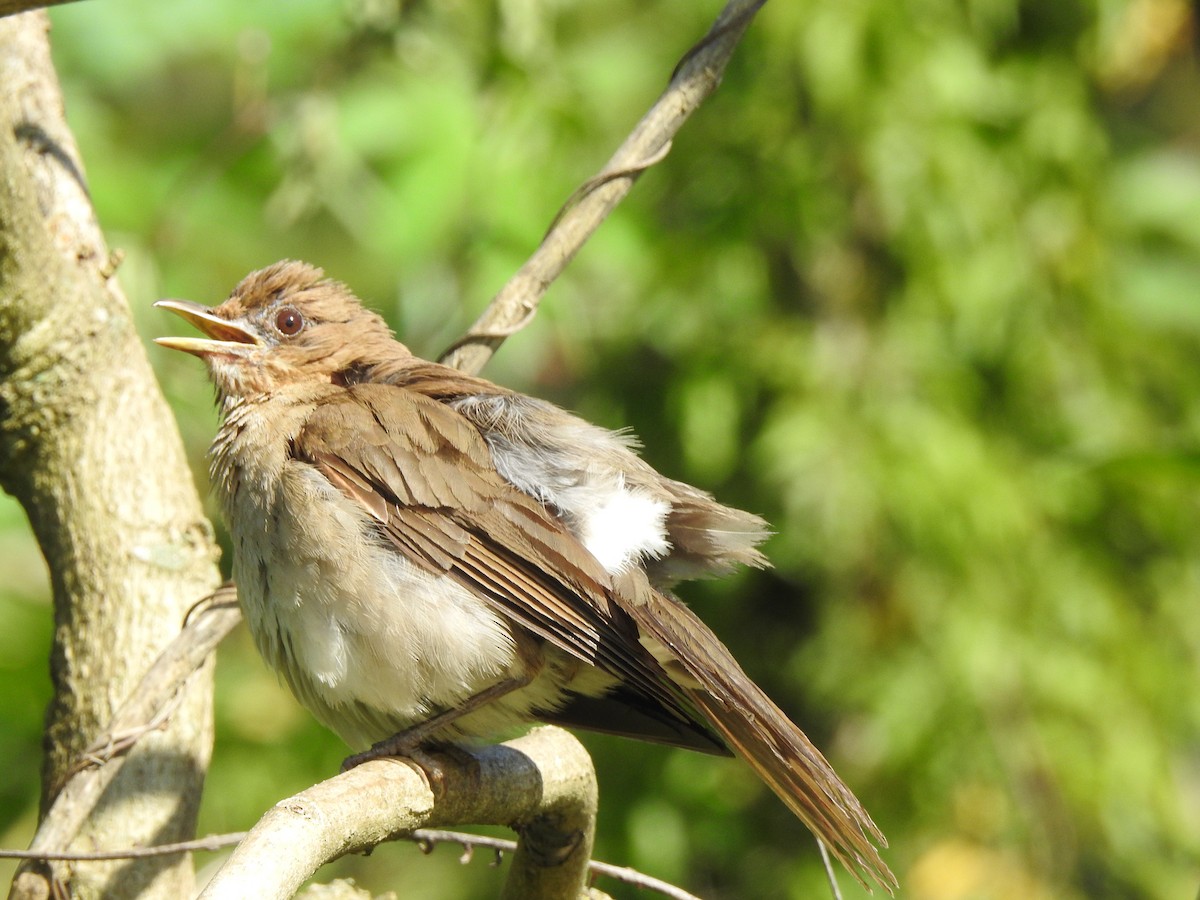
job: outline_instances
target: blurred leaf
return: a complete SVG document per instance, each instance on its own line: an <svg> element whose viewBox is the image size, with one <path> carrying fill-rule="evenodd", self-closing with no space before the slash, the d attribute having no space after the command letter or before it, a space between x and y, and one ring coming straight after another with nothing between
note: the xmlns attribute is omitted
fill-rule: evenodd
<svg viewBox="0 0 1200 900"><path fill-rule="evenodd" d="M1200 442L1200 172L1194 6L1175 0L1032 4L1001 0L766 4L716 93L554 286L534 326L508 343L488 373L640 434L655 465L772 519L774 573L681 588L829 755L888 833L905 892L917 897L1172 897L1192 893L1200 854L1200 707L1191 688L1200 670L1198 495L1194 485ZM719 7L688 2L302 3L272 6L120 0L116 5L73 4L52 10L56 57L102 223L130 256L122 275L140 310L161 295L218 300L245 271L283 256L311 258L382 310L417 352L437 354L534 248L561 202L612 153ZM736 763L591 737L602 779L601 855L677 878L707 897L812 896L826 890L816 853L800 825ZM276 799L335 770L344 749L283 698L242 637L221 651L217 749L203 819L215 831L244 827ZM11 682L0 695L8 759L25 761L3 790L8 823L27 822L49 612L15 588L9 601ZM334 867L374 889L425 897L493 896L500 877L485 866L390 848ZM204 448L216 421L199 365L154 351L203 485ZM35 563L21 517L0 518L3 569L22 585ZM168 326L138 313L149 336Z"/></svg>

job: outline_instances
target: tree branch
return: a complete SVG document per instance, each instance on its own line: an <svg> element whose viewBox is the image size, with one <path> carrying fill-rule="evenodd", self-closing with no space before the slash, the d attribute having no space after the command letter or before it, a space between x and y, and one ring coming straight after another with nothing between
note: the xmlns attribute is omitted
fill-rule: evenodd
<svg viewBox="0 0 1200 900"><path fill-rule="evenodd" d="M579 187L563 206L534 254L500 291L462 339L453 344L441 357L441 362L474 374L480 371L503 340L530 322L550 284L558 277L585 242L627 194L641 173L667 156L674 136L703 101L717 89L727 64L750 21L766 0L730 0L706 35L684 55L672 75L668 87L602 169Z"/></svg>
<svg viewBox="0 0 1200 900"><path fill-rule="evenodd" d="M163 845L86 853L44 852L0 849L0 859L58 859L76 861L91 861L138 858L177 854L185 852L214 852L235 846L245 840L248 831L210 835L200 838ZM518 848L518 842L508 839L441 829L418 828L407 834L396 835L396 840L414 843L425 853L432 853L437 844L457 844L465 849L459 861L470 862L474 851L480 848L493 851L498 861L502 854L513 854ZM593 859L588 862L588 872L662 894L672 900L700 900L687 891L631 868L618 866Z"/></svg>
<svg viewBox="0 0 1200 900"><path fill-rule="evenodd" d="M507 743L468 752L429 755L440 771L435 792L422 772L405 760L374 760L280 802L257 824L201 894L201 900L240 900L245 897L289 898L319 866L348 853L361 852L422 826L464 822L511 825L521 837L502 896L511 900L560 900L581 895L591 852L596 806L596 786L590 756L569 733L548 725Z"/></svg>
<svg viewBox="0 0 1200 900"><path fill-rule="evenodd" d="M73 760L112 717L116 706L177 631L189 603L217 584L216 549L191 479L175 422L160 393L119 287L91 206L77 149L62 116L62 100L49 52L45 13L0 18L0 485L22 503L49 568L56 625L51 662L54 696L48 712L41 811L49 810ZM181 697L182 712L140 744L104 790L104 803L90 805L78 841L90 847L158 842L191 836L211 747L211 664ZM70 881L73 893L177 897L190 892L191 870L187 859L96 864L79 871L65 863L21 872L13 896L45 896L55 885Z"/></svg>
<svg viewBox="0 0 1200 900"><path fill-rule="evenodd" d="M431 849L438 843L455 843L464 846L468 853L479 846L499 853L515 853L519 845L514 841L486 836L434 829L423 828L415 830L401 839L413 841ZM588 862L589 872L594 875L608 877L623 883L659 893L673 900L700 900L696 896L678 887L631 868L617 866L593 859Z"/></svg>
<svg viewBox="0 0 1200 900"><path fill-rule="evenodd" d="M43 817L29 849L31 857L60 858L50 852L70 845L108 786L121 770L126 752L145 734L164 723L175 712L181 692L196 671L201 670L222 639L241 619L234 586L230 582L204 600L192 611L184 628L153 664L115 715L107 730L66 770L66 780Z"/></svg>

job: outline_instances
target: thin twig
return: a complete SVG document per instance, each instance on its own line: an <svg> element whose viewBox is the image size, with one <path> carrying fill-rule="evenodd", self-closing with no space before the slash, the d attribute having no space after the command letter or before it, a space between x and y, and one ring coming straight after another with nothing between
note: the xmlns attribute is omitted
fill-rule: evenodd
<svg viewBox="0 0 1200 900"><path fill-rule="evenodd" d="M676 886L628 867L622 867L592 859L587 866L593 874L612 878L621 882L660 893L672 900L699 900L701 899ZM518 845L514 840L436 829L418 829L402 839L432 846L441 843L452 843L471 848L484 848L500 853L513 852Z"/></svg>
<svg viewBox="0 0 1200 900"><path fill-rule="evenodd" d="M150 732L165 729L182 702L183 694L177 690L159 709L157 709L150 720L119 731L111 729L104 735L81 753L66 770L66 778L71 778L76 774L90 768L102 766L131 749L141 737Z"/></svg>
<svg viewBox="0 0 1200 900"><path fill-rule="evenodd" d="M585 181L568 199L533 255L499 292L463 338L453 344L441 357L441 362L472 373L478 372L505 338L532 319L545 292L595 230L627 194L641 173L667 156L674 136L699 105L717 88L725 68L744 31L765 0L729 0L709 32L683 55L667 88L600 172Z"/></svg>
<svg viewBox="0 0 1200 900"><path fill-rule="evenodd" d="M187 852L215 852L238 844L246 836L247 831L213 835L176 843L120 850L85 852L44 852L0 849L0 859L42 859L81 862L164 856ZM513 853L517 848L517 842L513 840L441 829L417 829L396 839L432 848L439 844L456 844L472 850L481 848L491 850L498 854ZM618 866L592 859L588 864L589 871L595 875L612 878L622 883L657 892L673 900L701 900L694 895L676 886L631 868Z"/></svg>
<svg viewBox="0 0 1200 900"><path fill-rule="evenodd" d="M187 852L213 852L237 845L245 836L247 832L234 832L203 837L175 843L113 850L86 852L66 852L0 849L0 859L40 859L77 862L151 858Z"/></svg>
<svg viewBox="0 0 1200 900"><path fill-rule="evenodd" d="M829 852L824 842L818 837L816 840L833 900L843 900L839 885Z"/></svg>

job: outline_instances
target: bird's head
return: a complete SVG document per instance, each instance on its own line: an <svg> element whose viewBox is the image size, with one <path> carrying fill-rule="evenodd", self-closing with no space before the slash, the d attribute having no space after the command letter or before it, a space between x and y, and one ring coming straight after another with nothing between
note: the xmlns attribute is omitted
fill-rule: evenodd
<svg viewBox="0 0 1200 900"><path fill-rule="evenodd" d="M158 344L195 355L206 361L213 381L222 399L236 399L266 394L298 382L344 383L354 379L357 372L379 361L409 355L407 349L396 341L382 318L366 308L344 284L324 278L323 270L299 261L283 261L247 275L221 305L211 308L188 301L171 299L158 301L155 306L173 311L201 330L207 337L169 337L155 339Z"/></svg>

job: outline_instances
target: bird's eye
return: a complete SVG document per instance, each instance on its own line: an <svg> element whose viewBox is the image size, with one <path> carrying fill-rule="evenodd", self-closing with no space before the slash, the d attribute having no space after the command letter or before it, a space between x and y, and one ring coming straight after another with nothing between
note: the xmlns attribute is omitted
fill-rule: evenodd
<svg viewBox="0 0 1200 900"><path fill-rule="evenodd" d="M288 307L279 311L275 320L275 326L280 333L286 336L292 336L300 332L306 323L300 312L293 308Z"/></svg>

